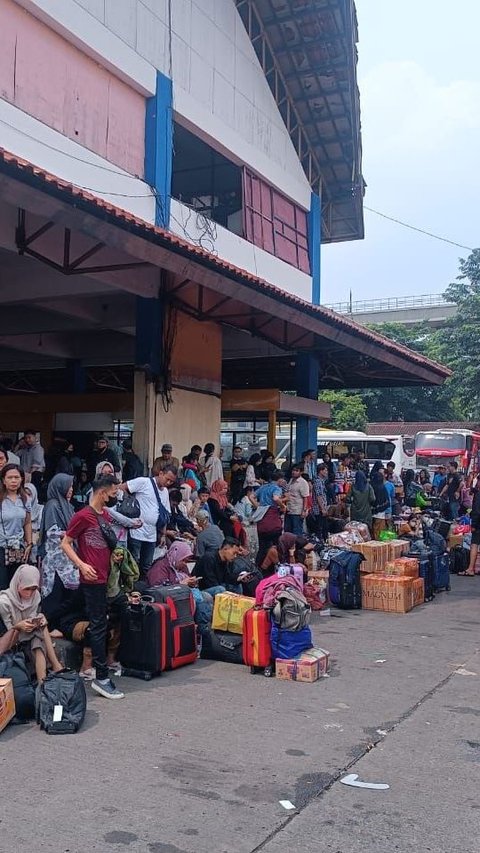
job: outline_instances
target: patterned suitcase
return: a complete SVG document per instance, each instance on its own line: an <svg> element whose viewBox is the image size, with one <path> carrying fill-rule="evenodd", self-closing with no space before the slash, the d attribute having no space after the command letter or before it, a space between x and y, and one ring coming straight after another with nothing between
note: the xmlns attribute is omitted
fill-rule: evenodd
<svg viewBox="0 0 480 853"><path fill-rule="evenodd" d="M246 666L250 666L252 674L261 670L267 677L272 675L272 653L270 636L271 632L271 623L268 611L261 609L251 609L245 613L243 624L243 660Z"/></svg>
<svg viewBox="0 0 480 853"><path fill-rule="evenodd" d="M154 598L155 602L164 604L168 607L170 614L170 659L168 668L174 669L195 662L197 658L197 636L194 618L195 607L192 593L189 588L183 585L167 585L149 588L144 595Z"/></svg>
<svg viewBox="0 0 480 853"><path fill-rule="evenodd" d="M153 676L158 675L170 666L170 644L171 640L170 621L170 609L164 604L160 604L140 601L137 603L128 605L122 618L121 631L121 639L119 651L119 659L122 666L124 675L150 680Z"/></svg>

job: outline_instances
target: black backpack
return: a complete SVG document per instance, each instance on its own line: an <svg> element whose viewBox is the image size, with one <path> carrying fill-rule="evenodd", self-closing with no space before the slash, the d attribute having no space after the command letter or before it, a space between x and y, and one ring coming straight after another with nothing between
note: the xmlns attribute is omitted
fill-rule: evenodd
<svg viewBox="0 0 480 853"><path fill-rule="evenodd" d="M24 655L22 651L10 651L0 656L0 678L9 678L12 680L16 710L15 719L23 721L29 720L35 718L35 691L29 674Z"/></svg>
<svg viewBox="0 0 480 853"><path fill-rule="evenodd" d="M49 734L63 734L76 733L83 723L86 711L86 692L84 682L76 672L66 670L56 673L50 673L45 680L37 689L36 713L38 725Z"/></svg>
<svg viewBox="0 0 480 853"><path fill-rule="evenodd" d="M449 569L451 573L458 574L467 570L470 562L470 551L461 545L457 545L449 551Z"/></svg>

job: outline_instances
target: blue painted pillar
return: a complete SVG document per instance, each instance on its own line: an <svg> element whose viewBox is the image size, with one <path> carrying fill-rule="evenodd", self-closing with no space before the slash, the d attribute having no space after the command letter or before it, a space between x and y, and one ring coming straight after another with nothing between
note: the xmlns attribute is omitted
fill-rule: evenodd
<svg viewBox="0 0 480 853"><path fill-rule="evenodd" d="M87 375L85 367L80 359L68 359L66 367L67 386L70 393L79 394L86 393Z"/></svg>
<svg viewBox="0 0 480 853"><path fill-rule="evenodd" d="M136 300L136 329L135 352L135 368L144 371L147 379L154 380L159 377L162 364L162 339L164 307L161 298L146 298L138 296Z"/></svg>
<svg viewBox="0 0 480 853"><path fill-rule="evenodd" d="M296 391L298 396L316 400L318 398L319 376L319 364L318 359L307 353L300 353L296 355ZM318 419L305 416L298 416L296 419L296 459L300 460L302 452L308 449L317 449L317 435Z"/></svg>
<svg viewBox="0 0 480 853"><path fill-rule="evenodd" d="M309 252L312 282L312 303L317 305L320 304L321 281L321 200L320 196L312 192L311 197L311 206L308 221Z"/></svg>
<svg viewBox="0 0 480 853"><path fill-rule="evenodd" d="M152 186L156 193L156 209L155 224L165 228L169 228L170 214L173 150L173 92L171 79L157 71L156 94L147 100L146 113L145 140L145 180Z"/></svg>

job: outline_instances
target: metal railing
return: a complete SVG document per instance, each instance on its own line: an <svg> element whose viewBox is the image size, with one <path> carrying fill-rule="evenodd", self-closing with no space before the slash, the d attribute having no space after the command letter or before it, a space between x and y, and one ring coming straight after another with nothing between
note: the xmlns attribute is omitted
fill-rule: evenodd
<svg viewBox="0 0 480 853"><path fill-rule="evenodd" d="M324 306L339 313L347 314L364 313L379 313L385 311L393 311L397 310L427 307L438 307L451 306L454 304L445 299L444 294L426 294L422 295L399 297L392 297L381 299L341 302Z"/></svg>

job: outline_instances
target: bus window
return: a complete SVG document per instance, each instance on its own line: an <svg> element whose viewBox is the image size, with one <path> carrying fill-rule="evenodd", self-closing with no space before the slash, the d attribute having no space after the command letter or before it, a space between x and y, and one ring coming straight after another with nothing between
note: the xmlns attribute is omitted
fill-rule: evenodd
<svg viewBox="0 0 480 853"><path fill-rule="evenodd" d="M365 443L365 451L367 459L372 460L381 460L386 462L392 459L395 450L395 446L393 442L381 440L367 440Z"/></svg>

